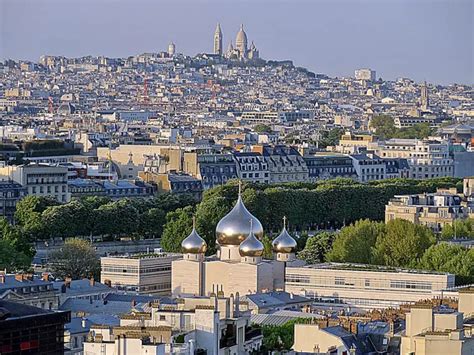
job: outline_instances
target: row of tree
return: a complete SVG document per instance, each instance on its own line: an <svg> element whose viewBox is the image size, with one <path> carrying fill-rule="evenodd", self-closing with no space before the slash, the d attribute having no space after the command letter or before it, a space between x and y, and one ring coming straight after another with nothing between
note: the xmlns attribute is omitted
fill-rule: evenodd
<svg viewBox="0 0 474 355"><path fill-rule="evenodd" d="M361 219L384 220L385 206L394 195L412 194L427 192L434 192L438 188L460 187L460 180L452 178L439 178L441 179L420 180L398 179L362 184L349 179L337 179L324 181L316 183L295 183L270 185L248 184L244 186L242 196L247 207L262 223L268 235L273 236L281 229L283 216L287 216L292 230L302 231L321 228L326 229L330 227L339 228ZM237 197L238 184L229 183L204 192L203 200L197 206L193 207L180 208L167 215L162 237L162 244L166 251L179 251L180 242L190 233L192 224L192 215L195 214L198 231L208 244L210 253L215 252L215 228L219 220L227 214L233 206Z"/></svg>
<svg viewBox="0 0 474 355"><path fill-rule="evenodd" d="M309 263L330 261L380 265L392 267L401 267L453 273L457 276L457 283L462 284L474 282L474 250L442 242L438 244L435 236L429 228L417 225L405 220L394 220L386 223L364 220L360 220L349 226L343 228L337 234L324 232L309 238L304 249L297 256Z"/></svg>
<svg viewBox="0 0 474 355"><path fill-rule="evenodd" d="M17 206L15 217L20 232L28 236L32 241L57 237L104 236L110 238L118 236L135 236L141 238L151 238L161 236L166 214L178 208L195 204L194 200L189 195L178 195L164 194L152 199L124 199L113 201L106 197L93 196L71 201L65 204L60 204L55 200L46 197L28 196L20 201Z"/></svg>

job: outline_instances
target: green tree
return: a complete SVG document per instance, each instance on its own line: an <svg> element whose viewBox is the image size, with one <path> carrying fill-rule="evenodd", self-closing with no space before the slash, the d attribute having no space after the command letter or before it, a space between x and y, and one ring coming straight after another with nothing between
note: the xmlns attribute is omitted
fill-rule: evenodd
<svg viewBox="0 0 474 355"><path fill-rule="evenodd" d="M320 138L318 142L318 146L321 148L325 148L328 146L334 146L338 144L341 137L344 133L344 129L342 128L337 127L327 131L322 131L320 135Z"/></svg>
<svg viewBox="0 0 474 355"><path fill-rule="evenodd" d="M253 127L254 131L258 133L267 133L272 131L271 127L269 125L263 124L258 124Z"/></svg>
<svg viewBox="0 0 474 355"><path fill-rule="evenodd" d="M342 228L336 237L332 245L332 249L326 254L326 258L328 261L339 262L348 262L368 264L372 263L373 259L372 250L376 243L378 236L384 231L384 224L380 222L376 222L368 220L360 220L351 225Z"/></svg>
<svg viewBox="0 0 474 355"><path fill-rule="evenodd" d="M162 209L158 208L151 208L140 215L140 232L143 236L150 237L160 237L163 231L163 227L166 221L166 214Z"/></svg>
<svg viewBox="0 0 474 355"><path fill-rule="evenodd" d="M264 251L263 258L268 259L272 259L273 257L273 253L272 240L269 236L265 235L264 235L261 241L264 246Z"/></svg>
<svg viewBox="0 0 474 355"><path fill-rule="evenodd" d="M467 238L474 239L474 219L466 219L464 220L455 220L453 225L447 225L442 229L441 236L442 239L451 239L455 237L458 238Z"/></svg>
<svg viewBox="0 0 474 355"><path fill-rule="evenodd" d="M20 227L22 228L23 232L27 234L34 240L47 238L48 235L46 226L41 217L42 212L51 206L56 206L60 204L55 199L48 197L42 197L31 195L24 198L17 203L15 214L15 220Z"/></svg>
<svg viewBox="0 0 474 355"><path fill-rule="evenodd" d="M95 225L100 234L103 234L117 236L130 235L136 231L139 226L139 215L137 209L131 204L129 199L122 199L101 206L93 212L96 218Z"/></svg>
<svg viewBox="0 0 474 355"><path fill-rule="evenodd" d="M408 221L400 219L395 219L386 224L384 233L378 235L374 251L374 262L383 265L399 267L411 267L415 266L426 250L436 242L433 232L428 228L424 226L416 225Z"/></svg>
<svg viewBox="0 0 474 355"><path fill-rule="evenodd" d="M263 339L261 351L263 353L267 353L273 351L286 351L290 350L293 345L294 341L294 327L296 323L301 323L305 320L297 318L278 326L270 325L266 325L262 326L262 331Z"/></svg>
<svg viewBox="0 0 474 355"><path fill-rule="evenodd" d="M335 233L323 232L310 237L307 241L304 249L298 254L298 258L303 260L310 264L320 263L326 261L326 255L331 249L336 236Z"/></svg>
<svg viewBox="0 0 474 355"><path fill-rule="evenodd" d="M163 249L168 252L181 252L181 242L191 233L192 229L192 218L194 210L192 206L188 206L183 208L179 208L174 211L168 212L166 216L166 224L163 231L160 244Z"/></svg>
<svg viewBox="0 0 474 355"><path fill-rule="evenodd" d="M388 139L393 138L397 130L394 123L394 119L392 117L385 115L378 115L373 117L370 121L370 127L374 129L377 135L382 139Z"/></svg>
<svg viewBox="0 0 474 355"><path fill-rule="evenodd" d="M419 268L432 271L446 272L451 273L456 275L456 283L459 284L474 283L474 249L470 249L455 245L451 245L447 243L439 243L441 244L433 245L426 250L421 259L418 265Z"/></svg>
<svg viewBox="0 0 474 355"><path fill-rule="evenodd" d="M100 269L100 260L93 247L88 241L81 239L68 239L60 249L51 253L49 259L49 263L54 276L62 278L69 277L76 279L87 278L92 276L97 279L99 279Z"/></svg>
<svg viewBox="0 0 474 355"><path fill-rule="evenodd" d="M48 231L49 237L70 237L87 235L89 231L88 226L89 212L85 206L78 201L71 201L71 202L63 205L51 206L44 210L41 215L41 219Z"/></svg>
<svg viewBox="0 0 474 355"><path fill-rule="evenodd" d="M35 253L34 249L27 239L27 237L21 233L19 229L9 224L5 218L1 217L0 220L0 269L5 269L9 272L13 272L21 270L28 270L31 266L32 259Z"/></svg>

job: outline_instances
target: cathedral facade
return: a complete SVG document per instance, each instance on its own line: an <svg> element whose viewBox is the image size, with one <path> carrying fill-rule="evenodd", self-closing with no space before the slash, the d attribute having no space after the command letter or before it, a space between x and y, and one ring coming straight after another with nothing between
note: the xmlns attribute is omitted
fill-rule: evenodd
<svg viewBox="0 0 474 355"><path fill-rule="evenodd" d="M259 239L263 236L263 228L259 220L248 211L243 202L239 190L239 196L235 206L227 215L220 220L216 228L216 240L219 249L216 255L205 257L206 243L199 235L194 227L192 232L182 243L183 259L172 261L172 297L195 296L207 296L218 293L225 296L236 295L243 295L268 291L283 290L284 286L285 268L290 265L295 265L301 263L295 259L296 241L288 234L285 224L281 233L273 242L274 259L263 259L264 246Z"/></svg>
<svg viewBox="0 0 474 355"><path fill-rule="evenodd" d="M243 61L246 60L259 59L259 52L252 40L249 48L248 43L247 35L244 30L243 25L241 25L240 29L237 34L235 42L235 48L231 40L226 51L224 53L222 45L223 40L223 36L220 24L217 25L214 35L214 54L220 55L225 57L229 59L239 60Z"/></svg>

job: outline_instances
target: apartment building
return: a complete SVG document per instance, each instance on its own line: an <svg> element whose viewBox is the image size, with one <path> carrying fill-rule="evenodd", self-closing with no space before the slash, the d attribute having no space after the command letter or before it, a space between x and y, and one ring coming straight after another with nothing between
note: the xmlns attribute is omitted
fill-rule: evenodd
<svg viewBox="0 0 474 355"><path fill-rule="evenodd" d="M237 163L237 175L239 179L245 182L270 183L270 174L268 164L265 159L260 153L254 152L235 152L234 156Z"/></svg>
<svg viewBox="0 0 474 355"><path fill-rule="evenodd" d="M456 189L450 190L439 190L435 193L431 193L408 195L397 195L390 199L385 208L385 222L397 219L402 219L407 220L415 224L427 226L437 233L441 231L446 225L451 224L457 219L461 219L468 218L470 213L470 208L462 203L461 197L456 193Z"/></svg>
<svg viewBox="0 0 474 355"><path fill-rule="evenodd" d="M68 187L68 167L46 164L32 163L28 164L15 166L11 166L0 168L0 175L8 176L13 180L20 184L25 188L28 195L43 196L49 196L54 198L60 202L69 202L71 197Z"/></svg>
<svg viewBox="0 0 474 355"><path fill-rule="evenodd" d="M181 254L163 253L145 253L143 254L115 256L101 257L101 283L106 284L121 290L137 292L143 294L161 295L166 296L171 295L171 261L181 258Z"/></svg>
<svg viewBox="0 0 474 355"><path fill-rule="evenodd" d="M304 155L303 158L308 169L309 180L313 181L336 178L336 177L340 177L356 179L357 175L351 157L347 155L336 153L323 152L312 155Z"/></svg>
<svg viewBox="0 0 474 355"><path fill-rule="evenodd" d="M420 179L424 179L440 177L450 177L454 176L454 163L449 154L449 144L447 141L430 139L423 140L413 139L391 139L386 141L377 148L377 154L383 158L406 158L410 168L410 178Z"/></svg>
<svg viewBox="0 0 474 355"><path fill-rule="evenodd" d="M372 154L367 154L356 154L350 156L353 162L354 169L360 182L366 182L376 180L381 180L386 178L387 168L385 161L376 155Z"/></svg>
<svg viewBox="0 0 474 355"><path fill-rule="evenodd" d="M455 276L451 274L419 271L368 265L352 264L324 263L298 267L286 267L285 291L313 298L316 304L322 307L328 307L358 310L367 310L394 307L432 297L432 292L445 289L454 286Z"/></svg>
<svg viewBox="0 0 474 355"><path fill-rule="evenodd" d="M308 169L304 160L297 150L292 147L281 145L270 146L268 145L256 145L252 147L252 152L257 152L263 156L269 171L270 183L299 182L308 181L309 177Z"/></svg>
<svg viewBox="0 0 474 355"><path fill-rule="evenodd" d="M48 280L48 276L46 273L43 278L38 278L31 274L25 274L21 273L15 274L10 274L0 273L0 300L9 301L36 307L47 310L57 309L58 303L58 297L53 286L53 282Z"/></svg>
<svg viewBox="0 0 474 355"><path fill-rule="evenodd" d="M26 193L26 191L21 184L13 181L0 181L0 217L5 217L11 224L13 221L13 219L16 208L16 205L20 199L24 197Z"/></svg>

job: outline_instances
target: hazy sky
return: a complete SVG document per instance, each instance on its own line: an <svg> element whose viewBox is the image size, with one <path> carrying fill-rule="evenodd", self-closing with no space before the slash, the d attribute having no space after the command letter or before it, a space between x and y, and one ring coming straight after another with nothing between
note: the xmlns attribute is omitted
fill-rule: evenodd
<svg viewBox="0 0 474 355"><path fill-rule="evenodd" d="M211 52L213 35L216 23L220 21L224 36L224 48L234 39L240 24L244 23L249 41L254 40L264 59L292 59L296 65L333 76L352 75L357 67L369 67L375 69L379 78L392 79L402 76L438 83L474 83L473 65L474 59L474 15L473 0L293 0L277 1L197 0L191 1L127 0L0 0L0 58L37 60L43 54L74 56L90 55L127 56L145 52L166 50L168 43L174 41L179 52L191 55L201 52Z"/></svg>

